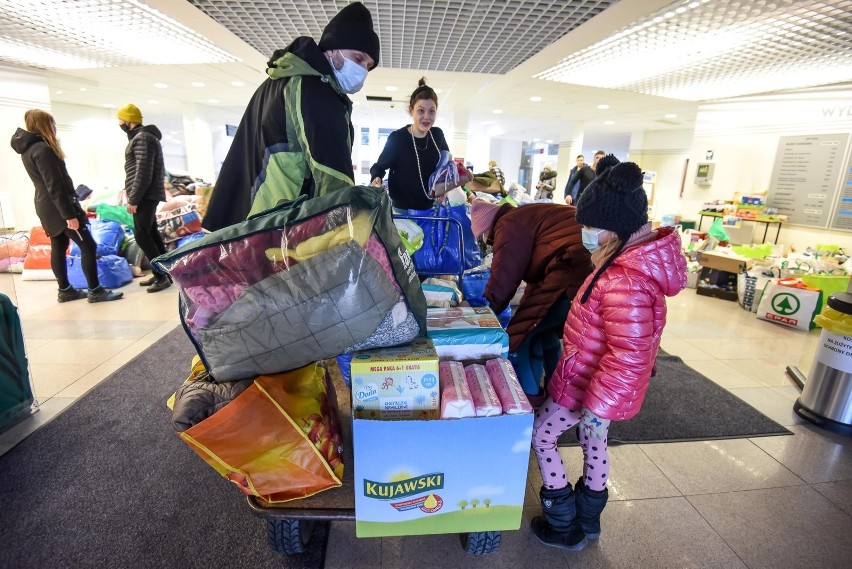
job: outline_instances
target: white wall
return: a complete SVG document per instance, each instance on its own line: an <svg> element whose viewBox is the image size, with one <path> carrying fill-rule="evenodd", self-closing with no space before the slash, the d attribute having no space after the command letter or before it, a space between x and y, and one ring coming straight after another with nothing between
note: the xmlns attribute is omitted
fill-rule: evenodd
<svg viewBox="0 0 852 569"><path fill-rule="evenodd" d="M48 85L43 73L22 70L0 66L0 129L6 141L10 140L16 129L24 127L24 114L28 109L35 108L51 111ZM20 156L6 143L0 144L0 207L2 207L2 226L27 228L38 223L33 204L33 186L23 166Z"/></svg>
<svg viewBox="0 0 852 569"><path fill-rule="evenodd" d="M840 133L852 133L852 89L821 88L786 94L744 98L721 103L700 106L696 119L695 133L689 156L690 160L687 183L681 208L683 212L697 212L705 201L716 199L731 199L735 192L746 195L769 189L779 138L788 135ZM817 243L829 243L841 245L848 251L852 251L852 232L834 231L784 225L779 240L800 250ZM713 150L715 167L713 184L708 187L694 185L696 163L704 161L706 150Z"/></svg>
<svg viewBox="0 0 852 569"><path fill-rule="evenodd" d="M499 168L503 171L506 181L507 186L512 183L518 181L521 161L522 145L521 141L514 140L493 138L490 142L490 159L494 159Z"/></svg>
<svg viewBox="0 0 852 569"><path fill-rule="evenodd" d="M769 189L779 137L789 135L842 133L852 132L852 89L822 88L791 93L742 98L699 106L694 131L649 131L635 137L629 152L630 160L636 161L643 169L657 172L654 218L658 219L665 214L681 214L684 219L698 219L697 213L705 201L733 199L735 193L747 195ZM784 224L778 241L801 250L817 243L834 243L852 251L852 233L798 227ZM698 186L694 182L698 162L704 162L708 150L713 150L714 180L710 186ZM752 236L759 241L763 236L763 225L744 223L743 229L728 232L734 241L748 241ZM686 158L689 162L682 198L679 194ZM768 239L774 238L775 226L771 226ZM707 228L710 220L705 218L703 229Z"/></svg>

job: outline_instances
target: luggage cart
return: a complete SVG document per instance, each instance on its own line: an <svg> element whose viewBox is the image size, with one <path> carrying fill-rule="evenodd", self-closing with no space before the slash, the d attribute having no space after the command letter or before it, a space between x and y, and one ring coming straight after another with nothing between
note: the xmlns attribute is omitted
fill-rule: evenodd
<svg viewBox="0 0 852 569"><path fill-rule="evenodd" d="M254 514L267 520L268 544L273 551L289 555L302 553L309 542L318 523L337 521L355 521L354 471L351 404L350 391L339 373L330 373L337 398L343 445L344 476L340 487L323 491L311 497L278 504L271 504L252 496L247 497L248 505ZM501 531L484 531L459 534L462 548L469 554L479 556L494 553L500 548ZM458 228L459 251L464 251L464 237L461 223L456 219L449 217L440 217L394 214L393 218L452 223ZM464 261L458 258L457 274L461 282L464 271ZM417 273L421 276L433 276L446 273Z"/></svg>
<svg viewBox="0 0 852 569"><path fill-rule="evenodd" d="M252 496L247 497L248 505L254 514L267 520L268 546L276 552L291 555L304 552L318 523L337 521L355 521L354 470L352 434L351 400L348 389L339 373L330 373L337 398L343 445L344 476L340 487L327 490L308 498L277 504L271 504ZM501 531L485 531L459 534L462 548L470 555L486 555L498 551L501 541Z"/></svg>

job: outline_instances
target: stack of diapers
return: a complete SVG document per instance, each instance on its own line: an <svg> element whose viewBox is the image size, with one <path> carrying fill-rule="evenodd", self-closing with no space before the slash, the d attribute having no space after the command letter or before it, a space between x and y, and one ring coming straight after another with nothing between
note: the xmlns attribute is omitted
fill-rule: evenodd
<svg viewBox="0 0 852 569"><path fill-rule="evenodd" d="M501 404L503 414L524 414L533 412L532 407L523 391L513 367L509 361L503 358L499 358L486 361L485 366L488 376Z"/></svg>
<svg viewBox="0 0 852 569"><path fill-rule="evenodd" d="M474 402L466 378L464 366L458 361L441 361L439 365L439 377L441 393L441 410L440 415L441 419L475 417Z"/></svg>
<svg viewBox="0 0 852 569"><path fill-rule="evenodd" d="M464 367L467 383L473 400L476 417L496 416L502 414L502 405L489 379L488 373L484 365L478 364L472 364Z"/></svg>
<svg viewBox="0 0 852 569"><path fill-rule="evenodd" d="M428 278L421 283L421 285L428 307L448 308L457 306L461 300L462 294L454 282L449 280L436 278Z"/></svg>
<svg viewBox="0 0 852 569"><path fill-rule="evenodd" d="M427 308L427 334L433 341L439 358L462 361L488 359L496 357L508 357L509 338L493 311L488 307L466 307L460 306L448 308Z"/></svg>

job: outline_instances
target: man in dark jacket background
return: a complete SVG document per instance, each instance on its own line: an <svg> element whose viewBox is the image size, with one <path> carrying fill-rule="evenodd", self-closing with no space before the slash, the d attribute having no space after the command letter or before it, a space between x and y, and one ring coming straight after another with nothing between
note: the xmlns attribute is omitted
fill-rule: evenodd
<svg viewBox="0 0 852 569"><path fill-rule="evenodd" d="M604 150L600 150L595 153L592 165L584 164L581 165L580 160L583 155L578 156L576 169L572 169L572 173L565 187L565 203L569 205L576 205L580 197L586 188L594 179L596 175L595 170L599 161L605 154Z"/></svg>
<svg viewBox="0 0 852 569"><path fill-rule="evenodd" d="M491 273L484 294L494 312L498 315L508 306L523 280L527 286L507 328L509 336L509 351L522 386L533 404L543 402L547 395L540 382L543 371L547 382L555 370L561 351L561 336L570 305L578 289L592 270L591 256L582 243L581 226L575 219L576 208L552 203L536 203L515 207L509 204L499 205L482 200L474 200L471 211L472 229L477 239L481 234L492 247Z"/></svg>
<svg viewBox="0 0 852 569"><path fill-rule="evenodd" d="M289 46L274 53L268 63L268 79L261 84L248 104L218 177L202 224L205 229L215 230L240 222L248 216L271 208L283 200L293 200L302 195L317 197L354 184L354 174L351 157L353 134L351 121L352 103L348 96L361 90L368 71L378 66L380 51L379 37L374 33L370 11L361 2L354 2L343 8L326 26L318 44L310 37L298 37Z"/></svg>
<svg viewBox="0 0 852 569"><path fill-rule="evenodd" d="M128 212L134 216L134 236L138 245L150 261L166 252L166 247L157 227L156 212L158 203L166 200L164 184L164 162L161 142L162 134L155 125L142 125L142 114L139 108L132 104L127 104L117 111L119 126L128 136L128 144L125 151L125 188ZM152 277L140 282L140 285L149 287L147 292L157 292L168 288L171 282L166 274L159 273L155 269Z"/></svg>

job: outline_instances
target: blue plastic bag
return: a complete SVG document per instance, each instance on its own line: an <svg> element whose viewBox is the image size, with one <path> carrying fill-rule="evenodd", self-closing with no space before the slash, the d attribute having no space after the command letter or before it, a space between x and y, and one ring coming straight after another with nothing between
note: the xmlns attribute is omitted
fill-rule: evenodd
<svg viewBox="0 0 852 569"><path fill-rule="evenodd" d="M484 298L484 293L488 279L490 278L490 269L486 268L481 270L465 272L462 278L461 285L461 289L464 300L471 306L488 306L488 301Z"/></svg>
<svg viewBox="0 0 852 569"><path fill-rule="evenodd" d="M203 232L197 232L185 236L178 239L176 244L178 249L179 248L187 244L204 237L205 233Z"/></svg>
<svg viewBox="0 0 852 569"><path fill-rule="evenodd" d="M117 255L125 238L124 230L121 224L115 221L109 220L90 220L90 231L97 246L96 251L96 256ZM81 252L79 246L72 241L71 246L70 255L80 258Z"/></svg>
<svg viewBox="0 0 852 569"><path fill-rule="evenodd" d="M98 278L101 285L107 288L118 288L132 281L133 276L127 259L116 255L106 255L97 259ZM68 278L71 285L79 289L87 289L88 285L82 270L81 258L76 256L67 256L66 261Z"/></svg>
<svg viewBox="0 0 852 569"><path fill-rule="evenodd" d="M432 221L414 220L423 228L424 236L423 244L412 256L415 269L418 274L429 275L445 275L458 274L463 270L472 268L481 264L481 253L472 232L470 219L465 205L451 206L436 203L432 210L406 210L408 215L436 217L448 217L458 220L461 226L463 242L463 251L459 251L459 227L455 222L439 220Z"/></svg>
<svg viewBox="0 0 852 569"><path fill-rule="evenodd" d="M352 352L347 354L343 354L336 356L336 359L342 375L344 382L347 387L351 387L351 363L353 356Z"/></svg>

